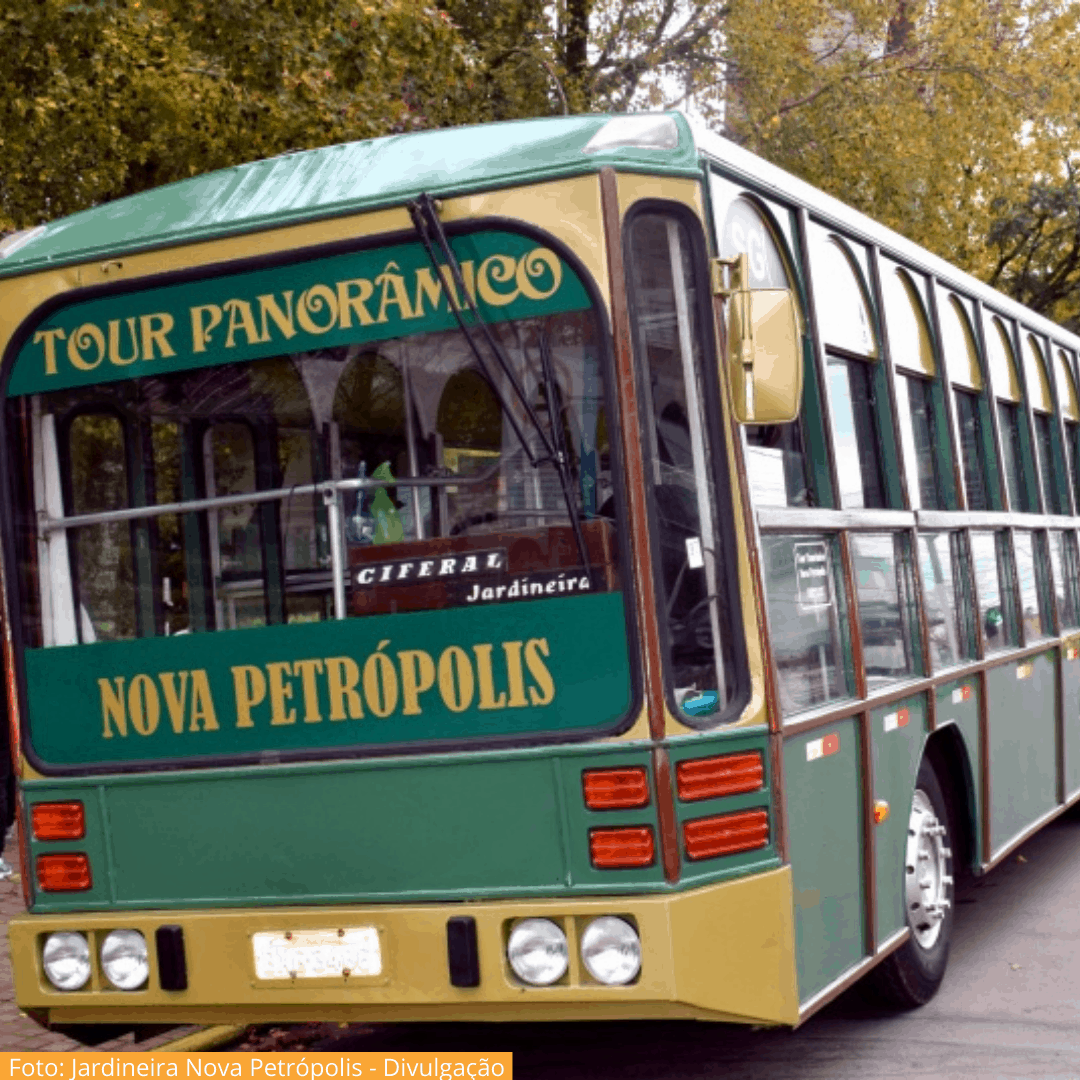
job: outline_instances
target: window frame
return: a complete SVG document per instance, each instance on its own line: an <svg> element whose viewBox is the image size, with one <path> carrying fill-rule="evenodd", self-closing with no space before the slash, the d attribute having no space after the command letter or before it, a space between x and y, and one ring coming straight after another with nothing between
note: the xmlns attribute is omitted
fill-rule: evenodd
<svg viewBox="0 0 1080 1080"><path fill-rule="evenodd" d="M17 477L0 468L0 541L4 546L4 574L9 596L12 640L17 656L27 647L41 647L40 576L37 529L27 530L24 519L35 514L30 396L5 399L0 414L0 445ZM619 374L612 320L611 294L619 286L609 283L605 291L576 251L536 223L490 214L445 225L448 238L488 231L510 231L540 243L554 251L575 274L587 296L597 331L597 356L603 376L603 400L608 422L619 566L632 567L630 496L618 387ZM447 739L428 742L363 743L273 752L280 762L356 760L398 755L421 756L439 753L513 747L574 745L615 736L631 728L644 707L643 630L638 610L640 584L628 570L622 582L625 639L627 646L629 691L627 709L603 728ZM148 290L197 282L208 284L222 278L388 247L417 239L413 229L381 231L208 264L203 263L143 278L75 289L50 297L27 315L4 351L2 383L6 386L15 357L34 330L54 312L85 300L136 295ZM33 768L47 776L84 776L153 773L165 768L184 770L259 764L267 758L264 752L163 761L124 760L76 765L56 764L42 760L34 751L30 727L29 692L25 666L18 662L13 673L19 710L23 751ZM206 510L178 511L185 522ZM201 458L196 439L194 454L196 476ZM25 408L8 409L16 399L25 403ZM198 495L184 494L183 499L198 501ZM37 617L37 631L26 624ZM208 566L207 555L201 552L202 566Z"/></svg>
<svg viewBox="0 0 1080 1080"><path fill-rule="evenodd" d="M945 672L976 662L978 655L977 635L974 630L972 580L967 530L960 528L943 529L921 529L916 532L916 571L918 578L920 611L925 615L925 629L928 638L926 652L930 677L936 677ZM926 601L927 583L922 573L921 554L921 541L924 536L944 536L947 542L952 584L953 622L959 656L954 663L940 667L936 666L933 646L929 639L930 631L929 608Z"/></svg>
<svg viewBox="0 0 1080 1080"><path fill-rule="evenodd" d="M832 505L835 509L867 510L873 507L843 507L842 501L833 400L829 376L829 365L860 363L868 366L869 372L865 379L870 392L865 415L873 431L868 448L875 458L882 501L881 509L898 509L903 506L902 483L898 471L890 466L901 461L895 422L895 404L892 384L892 371L883 342L880 285L877 275L877 247L851 238L832 224L808 215L806 221L807 263L811 285L812 330L821 378L821 390L824 404L823 417L833 484ZM813 247L815 243L836 245L846 262L866 307L874 340L874 354L865 354L826 342L815 300Z"/></svg>
<svg viewBox="0 0 1080 1080"><path fill-rule="evenodd" d="M1042 513L1042 496L1035 459L1030 411L1030 395L1027 390L1018 326L1015 320L991 308L979 305L981 317L979 321L986 361L984 373L991 400L995 406L991 411L996 437L996 447L1001 469L1001 483L1004 505L1013 513ZM992 332L999 334L1019 390L1019 398L1009 398L1004 389L995 385L988 342ZM1014 411L1017 449L1016 476L1020 505L1014 505L1006 466L1005 439L1005 425L1002 421L1002 406Z"/></svg>
<svg viewBox="0 0 1080 1080"><path fill-rule="evenodd" d="M883 352L891 370L897 447L906 497L904 505L916 509L911 486L912 478L920 484L918 509L951 510L958 508L956 461L954 454L946 389L947 377L940 331L937 325L933 285L925 274L878 252L876 262L881 294ZM926 332L934 373L898 360L889 331L889 309L884 282L888 274L899 279L897 286L916 306L912 314ZM918 381L926 387L925 397L930 439L930 464L937 506L926 506L922 498L918 453L909 398L911 381ZM912 434L912 451L917 455L914 462L907 462L907 434Z"/></svg>
<svg viewBox="0 0 1080 1080"><path fill-rule="evenodd" d="M1040 479L1039 488L1043 513L1055 515L1070 513L1070 502L1066 485L1062 485L1061 476L1069 477L1068 467L1064 457L1061 427L1061 395L1057 391L1051 369L1053 361L1052 342L1021 324L1018 328L1024 357L1030 356L1035 368L1034 375L1043 383L1050 397L1050 410L1035 407L1035 393L1028 386L1029 416L1032 428L1035 465ZM1044 462L1045 452L1043 446L1044 428L1049 440L1049 461Z"/></svg>
<svg viewBox="0 0 1080 1080"><path fill-rule="evenodd" d="M827 546L831 575L829 580L835 610L837 659L836 668L844 683L841 695L787 713L783 706L779 669L775 673L778 694L777 707L779 723L783 726L796 724L819 712L829 712L851 706L865 697L863 678L855 659L854 635L857 612L853 612L847 571L848 553L847 533L840 531L819 529L808 523L805 528L790 527L770 529L761 533L763 571L762 578L763 600L762 608L770 646L775 661L774 643L777 639L773 629L764 549L768 543L777 541L823 543Z"/></svg>
<svg viewBox="0 0 1080 1080"><path fill-rule="evenodd" d="M659 583L664 580L658 543L659 525L652 487L648 482L645 499L652 570L650 583L638 585L649 590L657 604L657 622L662 652L662 675L665 704L679 723L693 730L708 730L724 727L739 719L752 693L743 608L745 600L738 580L738 542L732 515L719 512L725 507L736 507L732 470L735 464L729 460L719 380L707 378L705 371L693 371L698 383L705 430L709 442L711 477L716 499L716 542L722 556L716 559L718 576L723 575L724 593L729 601L723 627L730 635L731 662L724 676L731 679L728 703L714 713L698 718L684 712L675 701L671 656L672 642L670 629L661 615ZM702 337L700 350L702 357L719 356L713 313L705 223L684 204L658 198L647 198L636 201L622 217L621 237L624 253L632 251L631 232L638 218L653 215L670 217L685 226L690 245L689 258L697 276L696 305L697 324ZM646 393L642 383L647 364L637 362L643 352L635 291L628 272L625 287L636 376L635 393L640 398ZM638 407L639 425L644 411ZM723 642L719 643L722 656L725 651Z"/></svg>
<svg viewBox="0 0 1080 1080"><path fill-rule="evenodd" d="M881 531L868 527L850 530L847 535L852 569L854 594L851 600L854 610L850 617L858 623L858 637L864 696L871 697L892 691L896 685L926 677L925 646L915 569L912 562L917 556L917 547L913 553L911 532L907 529ZM867 672L866 655L866 635L863 619L861 588L855 563L856 554L854 548L862 537L886 538L891 541L893 552L893 583L896 589L897 609L904 649L909 661L909 670L871 688Z"/></svg>

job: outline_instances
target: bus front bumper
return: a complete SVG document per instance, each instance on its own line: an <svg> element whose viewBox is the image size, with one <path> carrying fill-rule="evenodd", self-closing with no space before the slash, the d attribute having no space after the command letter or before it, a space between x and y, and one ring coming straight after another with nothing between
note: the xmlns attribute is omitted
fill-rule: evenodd
<svg viewBox="0 0 1080 1080"><path fill-rule="evenodd" d="M748 1023L795 1024L798 1019L790 866L773 871L683 892L652 896L492 901L470 903L147 911L16 917L8 924L18 1006L53 1024L108 1023L136 1024L337 1021L480 1021L661 1018L697 1018ZM349 930L374 927L380 944L381 970L378 975L259 979L254 964L254 934ZM592 917L618 915L635 924L642 942L642 966L638 978L629 986L604 986L590 979L578 954L578 938ZM553 986L531 988L515 978L506 959L506 941L515 919L545 917L558 922L567 934L571 961L566 976ZM101 971L98 954L106 933L119 928L140 930L149 945L150 973L145 988L127 992L112 989ZM59 992L45 978L41 958L45 938L56 931L78 931L89 940L93 971L84 989ZM480 985L464 989L450 984L446 923L463 914L476 920ZM154 937L160 926L181 926L187 989L163 990Z"/></svg>

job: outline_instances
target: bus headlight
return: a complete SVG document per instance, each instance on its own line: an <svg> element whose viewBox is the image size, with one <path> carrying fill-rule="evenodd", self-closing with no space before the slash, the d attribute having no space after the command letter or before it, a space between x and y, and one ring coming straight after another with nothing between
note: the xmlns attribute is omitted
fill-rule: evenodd
<svg viewBox="0 0 1080 1080"><path fill-rule="evenodd" d="M507 950L508 959L515 974L524 982L540 986L552 984L562 977L568 966L568 948L566 936L560 927L549 919L529 918L518 923L511 932Z"/></svg>
<svg viewBox="0 0 1080 1080"><path fill-rule="evenodd" d="M52 934L46 939L43 950L43 965L45 973L50 983L59 990L70 991L81 989L88 982L91 972L90 951L86 937L82 933L70 932L58 932Z"/></svg>
<svg viewBox="0 0 1080 1080"><path fill-rule="evenodd" d="M605 916L594 919L581 936L581 957L586 968L593 978L606 985L624 985L630 983L639 973L641 966L641 945L638 935L632 926L624 919L612 916Z"/></svg>
<svg viewBox="0 0 1080 1080"><path fill-rule="evenodd" d="M108 981L116 988L122 990L134 990L140 988L147 980L149 972L148 954L145 938L137 930L122 929L109 932L101 946L101 967Z"/></svg>

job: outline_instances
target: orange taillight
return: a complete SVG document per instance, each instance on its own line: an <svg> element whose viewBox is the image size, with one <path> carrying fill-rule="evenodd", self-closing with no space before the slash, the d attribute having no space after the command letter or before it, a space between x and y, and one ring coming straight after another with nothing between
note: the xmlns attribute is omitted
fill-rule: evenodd
<svg viewBox="0 0 1080 1080"><path fill-rule="evenodd" d="M760 790L764 783L764 768L762 754L758 751L753 751L678 762L676 769L676 779L679 798L684 801L694 801Z"/></svg>
<svg viewBox="0 0 1080 1080"><path fill-rule="evenodd" d="M587 807L593 810L636 808L648 805L650 798L647 772L644 767L615 768L588 770L583 773L584 800Z"/></svg>
<svg viewBox="0 0 1080 1080"><path fill-rule="evenodd" d="M590 855L593 866L602 869L635 868L651 866L655 860L655 847L652 828L646 827L618 827L591 830L589 835Z"/></svg>
<svg viewBox="0 0 1080 1080"><path fill-rule="evenodd" d="M36 840L49 841L82 839L85 834L85 815L83 803L76 801L70 802L38 803L31 806L31 819L33 836Z"/></svg>
<svg viewBox="0 0 1080 1080"><path fill-rule="evenodd" d="M703 818L685 822L683 828L684 840L687 857L692 860L705 859L765 847L769 841L768 812L762 808L740 812Z"/></svg>
<svg viewBox="0 0 1080 1080"><path fill-rule="evenodd" d="M51 853L38 856L36 863L38 885L41 890L53 892L78 891L89 890L93 885L88 857L84 854L76 853Z"/></svg>

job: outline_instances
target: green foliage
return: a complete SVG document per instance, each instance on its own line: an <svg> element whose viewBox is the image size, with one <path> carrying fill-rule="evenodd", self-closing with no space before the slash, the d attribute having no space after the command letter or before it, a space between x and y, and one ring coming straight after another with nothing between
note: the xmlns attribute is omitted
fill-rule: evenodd
<svg viewBox="0 0 1080 1080"><path fill-rule="evenodd" d="M722 90L719 33L726 7L709 0L485 0L6 0L0 19L0 149L8 166L0 178L0 234L170 181L285 151L423 128L557 113L661 105L665 86L694 86L701 99L719 102Z"/></svg>
<svg viewBox="0 0 1080 1080"><path fill-rule="evenodd" d="M996 258L988 277L988 282L1038 311L1066 325L1075 332L1080 332L1080 183L1075 162L1065 161L1063 179L1057 183L1034 182L1026 199L1013 206L1003 200L993 208L1000 216L992 222L988 237L989 245Z"/></svg>
<svg viewBox="0 0 1080 1080"><path fill-rule="evenodd" d="M475 72L470 103L472 112L466 119L474 122L511 119L564 112L561 99L562 71L555 61L554 36L543 0L446 0L441 5L468 45L475 59Z"/></svg>
<svg viewBox="0 0 1080 1080"><path fill-rule="evenodd" d="M1078 7L1055 0L486 0L7 0L0 16L0 147L6 167L0 178L0 232L23 227L164 182L290 150L422 128L556 113L670 106L689 94L697 111L749 147L1052 316L1080 323L1080 211L1072 162L1080 104Z"/></svg>
<svg viewBox="0 0 1080 1080"><path fill-rule="evenodd" d="M1068 197L1080 91L1074 63L1078 45L1077 8L1050 0L844 0L734 0L727 25L731 64L730 132L749 147L985 279L1061 318L1077 310L1076 271L1057 261L1069 257L1069 229L1076 230L1077 214ZM1074 300L1066 302L1060 286L1071 279ZM1036 279L1056 284L1039 299Z"/></svg>
<svg viewBox="0 0 1080 1080"><path fill-rule="evenodd" d="M294 149L450 123L467 111L475 65L462 37L445 14L419 0L213 0L85 0L6 0L0 19L0 147L6 166L0 178L0 230L23 227L151 186L221 167Z"/></svg>

